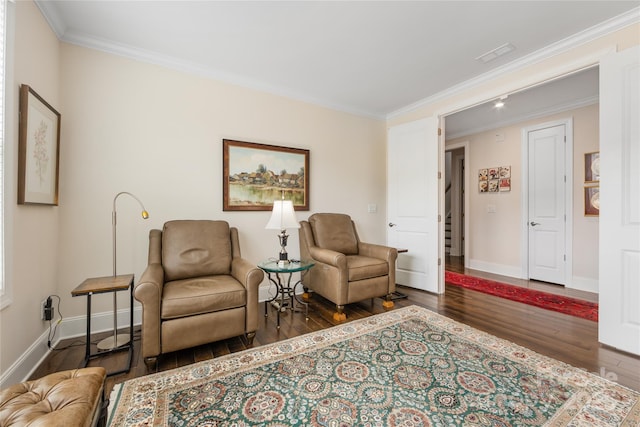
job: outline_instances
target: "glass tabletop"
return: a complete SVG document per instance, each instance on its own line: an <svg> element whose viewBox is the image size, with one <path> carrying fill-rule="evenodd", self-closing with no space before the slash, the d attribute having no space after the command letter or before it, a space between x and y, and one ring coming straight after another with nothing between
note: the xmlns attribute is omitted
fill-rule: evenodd
<svg viewBox="0 0 640 427"><path fill-rule="evenodd" d="M279 266L278 264L278 260L265 260L257 264L259 268L267 272L276 273L290 273L304 271L309 269L314 266L314 262L310 261L305 261L303 260L295 262L290 261L289 263Z"/></svg>

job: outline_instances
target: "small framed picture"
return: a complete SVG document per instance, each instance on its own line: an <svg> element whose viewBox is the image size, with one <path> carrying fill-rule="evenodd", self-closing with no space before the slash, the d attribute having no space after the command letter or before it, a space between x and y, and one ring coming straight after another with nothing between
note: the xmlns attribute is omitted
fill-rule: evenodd
<svg viewBox="0 0 640 427"><path fill-rule="evenodd" d="M498 179L499 177L499 168L497 167L493 167L488 169L488 179L491 180Z"/></svg>
<svg viewBox="0 0 640 427"><path fill-rule="evenodd" d="M501 166L499 169L499 178L502 179L507 178L511 178L511 167L509 166Z"/></svg>
<svg viewBox="0 0 640 427"><path fill-rule="evenodd" d="M487 181L488 179L488 169L484 168L485 169L479 169L478 177L479 181Z"/></svg>
<svg viewBox="0 0 640 427"><path fill-rule="evenodd" d="M18 184L18 204L31 204L58 205L59 170L60 134L61 115L29 86L24 84L20 88L19 113Z"/></svg>
<svg viewBox="0 0 640 427"><path fill-rule="evenodd" d="M596 183L600 181L600 161L599 152L585 153L585 174L584 179L585 183Z"/></svg>
<svg viewBox="0 0 640 427"><path fill-rule="evenodd" d="M497 179L490 179L488 182L488 192L498 192L499 190L499 180Z"/></svg>
<svg viewBox="0 0 640 427"><path fill-rule="evenodd" d="M501 178L499 181L499 191L502 192L506 192L511 190L511 179L509 178Z"/></svg>
<svg viewBox="0 0 640 427"><path fill-rule="evenodd" d="M488 181L486 180L480 180L479 183L478 188L480 193L483 193L488 192Z"/></svg>
<svg viewBox="0 0 640 427"><path fill-rule="evenodd" d="M599 199L599 186L588 186L584 188L584 216L599 216L599 208L600 204Z"/></svg>

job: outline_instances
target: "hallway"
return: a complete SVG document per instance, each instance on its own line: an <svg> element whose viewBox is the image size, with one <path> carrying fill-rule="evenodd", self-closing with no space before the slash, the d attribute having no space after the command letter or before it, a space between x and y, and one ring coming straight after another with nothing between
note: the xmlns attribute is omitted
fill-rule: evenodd
<svg viewBox="0 0 640 427"><path fill-rule="evenodd" d="M489 273L477 270L467 269L464 268L464 258L446 255L445 258L445 269L449 271L455 272L496 281L504 283L559 295L566 296L592 302L598 302L598 294L574 289L570 289L560 285L552 284L538 281L521 279Z"/></svg>

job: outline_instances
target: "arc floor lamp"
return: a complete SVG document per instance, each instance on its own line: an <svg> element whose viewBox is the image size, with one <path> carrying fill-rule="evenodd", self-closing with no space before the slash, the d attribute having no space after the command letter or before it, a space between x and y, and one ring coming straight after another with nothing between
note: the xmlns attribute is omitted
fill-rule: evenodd
<svg viewBox="0 0 640 427"><path fill-rule="evenodd" d="M149 214L138 197L128 192L118 192L113 200L112 215L112 239L113 261L113 276L117 276L117 219L116 202L119 196L123 195L127 195L136 200L142 209L141 215L144 220L149 219ZM110 350L124 345L129 342L129 334L117 334L117 301L116 292L113 292L113 306L114 310L113 315L113 335L104 339L97 344L97 348L101 350Z"/></svg>

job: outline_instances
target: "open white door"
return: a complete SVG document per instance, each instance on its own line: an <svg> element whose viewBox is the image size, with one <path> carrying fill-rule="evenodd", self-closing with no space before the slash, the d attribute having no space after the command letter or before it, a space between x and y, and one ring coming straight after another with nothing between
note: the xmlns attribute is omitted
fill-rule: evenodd
<svg viewBox="0 0 640 427"><path fill-rule="evenodd" d="M444 288L439 282L438 256L439 252L438 215L439 204L438 179L439 150L438 139L438 118L428 118L405 124L391 127L388 133L387 153L388 213L387 245L408 250L398 255L396 283L436 293L442 293Z"/></svg>
<svg viewBox="0 0 640 427"><path fill-rule="evenodd" d="M640 47L633 47L607 57L600 63L600 206L599 297L599 342L640 356L640 121Z"/></svg>

